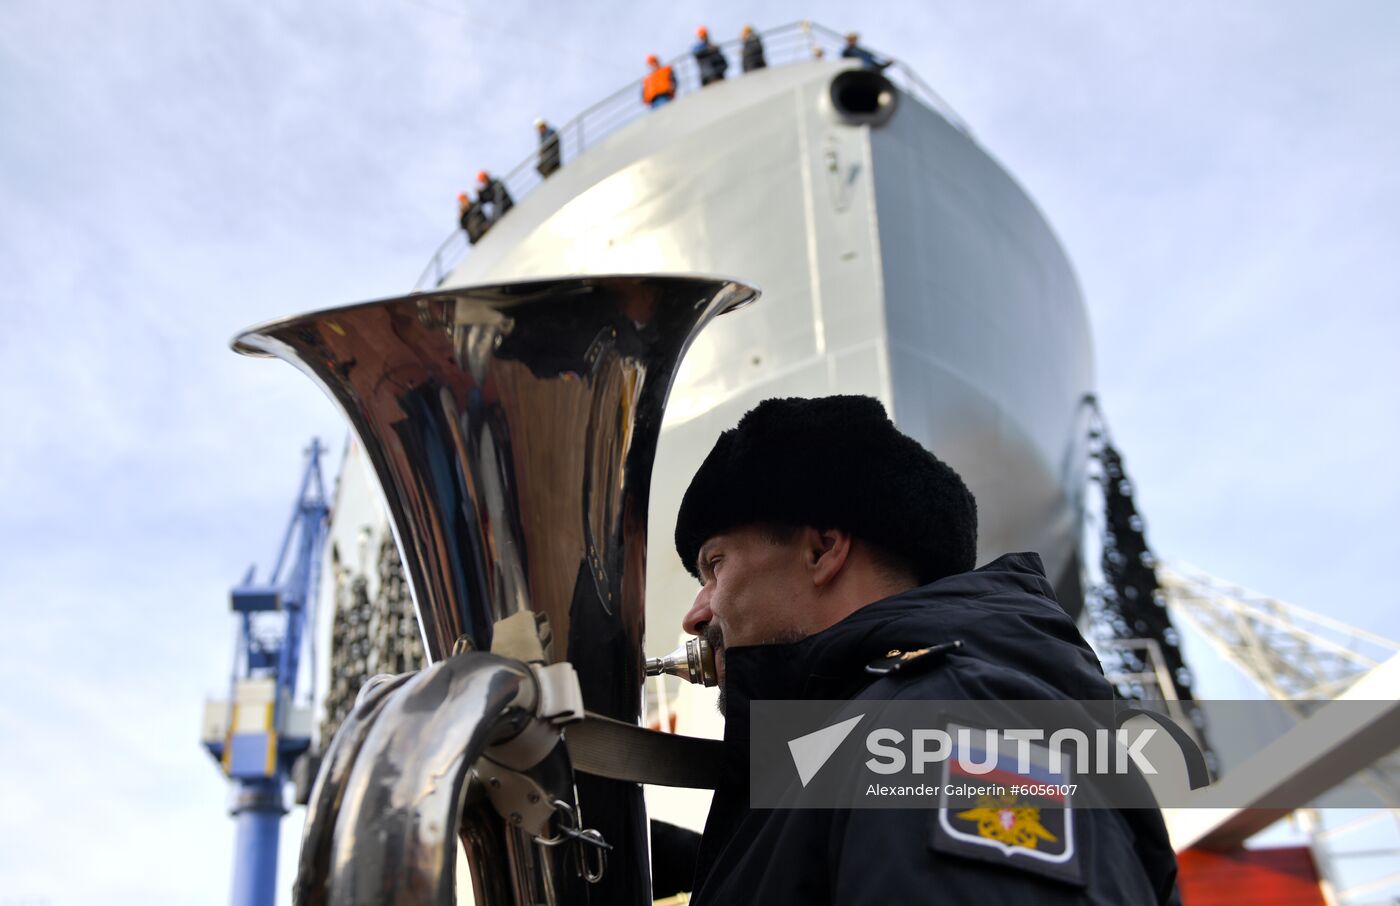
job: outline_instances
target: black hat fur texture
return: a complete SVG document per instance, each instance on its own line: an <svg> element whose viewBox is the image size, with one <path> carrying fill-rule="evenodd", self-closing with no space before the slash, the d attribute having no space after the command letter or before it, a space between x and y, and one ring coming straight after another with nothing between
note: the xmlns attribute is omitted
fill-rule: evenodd
<svg viewBox="0 0 1400 906"><path fill-rule="evenodd" d="M878 399L862 396L832 396L820 398L778 398L766 400L744 415L737 427L723 432L686 490L678 515L675 537L677 551L687 569L696 576L698 551L709 538L735 527L766 524L842 529L903 559L917 571L921 584L975 568L977 504L959 474L893 425Z"/></svg>

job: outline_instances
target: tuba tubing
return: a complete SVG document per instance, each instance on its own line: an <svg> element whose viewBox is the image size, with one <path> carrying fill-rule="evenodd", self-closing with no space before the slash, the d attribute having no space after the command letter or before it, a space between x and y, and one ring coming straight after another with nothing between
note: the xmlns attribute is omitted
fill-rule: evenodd
<svg viewBox="0 0 1400 906"><path fill-rule="evenodd" d="M328 906L444 904L453 903L457 829L461 822L460 810L470 769L491 744L518 733L528 713L521 700L534 697L533 677L521 663L483 653L468 653L427 667L390 695L366 737L345 782L336 819L326 882Z"/></svg>
<svg viewBox="0 0 1400 906"><path fill-rule="evenodd" d="M558 737L565 712L634 724L641 718L647 509L651 474L667 396L687 347L710 319L756 299L756 289L721 277L622 275L548 279L423 293L275 321L242 333L233 345L240 353L284 358L309 376L343 411L375 472L432 666L369 688L331 745L313 791L295 890L300 906L371 903L452 904L456 838L463 842L478 904L643 906L651 900L645 806L638 783L575 772ZM550 632L535 655L491 656L496 628L524 611ZM563 712L545 703L568 700Z"/></svg>
<svg viewBox="0 0 1400 906"><path fill-rule="evenodd" d="M367 687L336 733L326 752L309 797L293 897L296 906L326 906L325 881L329 874L335 816L340 806L347 780L370 729L382 710L388 695L409 680L414 674L404 674Z"/></svg>

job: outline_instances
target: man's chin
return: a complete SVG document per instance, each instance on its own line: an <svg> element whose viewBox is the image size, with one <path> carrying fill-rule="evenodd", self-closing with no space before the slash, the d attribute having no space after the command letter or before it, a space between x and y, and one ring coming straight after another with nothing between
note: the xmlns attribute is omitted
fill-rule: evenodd
<svg viewBox="0 0 1400 906"><path fill-rule="evenodd" d="M721 716L726 716L725 674L724 659L724 651L723 646L713 650L717 684L719 691L717 702L717 708Z"/></svg>
<svg viewBox="0 0 1400 906"><path fill-rule="evenodd" d="M724 691L726 673L725 666L725 659L726 647L723 632L716 624L710 623L704 627L703 634L710 647L712 656L714 661L716 681L720 691L717 702L719 713L724 717L726 702Z"/></svg>

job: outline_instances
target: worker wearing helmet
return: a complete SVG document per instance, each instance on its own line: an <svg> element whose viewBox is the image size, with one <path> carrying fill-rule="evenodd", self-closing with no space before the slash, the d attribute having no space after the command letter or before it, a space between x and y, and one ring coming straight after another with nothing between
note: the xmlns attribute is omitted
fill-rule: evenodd
<svg viewBox="0 0 1400 906"><path fill-rule="evenodd" d="M742 55L741 59L743 72L747 73L757 69L766 68L766 62L763 43L760 37L750 25L745 25L741 31L742 45Z"/></svg>
<svg viewBox="0 0 1400 906"><path fill-rule="evenodd" d="M846 43L841 53L842 58L859 60L864 68L881 71L890 66L893 61L889 60L882 60L873 52L859 44L859 33L851 32L846 35Z"/></svg>
<svg viewBox="0 0 1400 906"><path fill-rule="evenodd" d="M559 138L557 132L542 118L537 118L534 123L539 140L537 170L541 176L546 178L559 169L561 163Z"/></svg>
<svg viewBox="0 0 1400 906"><path fill-rule="evenodd" d="M642 94L644 103L654 108L662 106L675 98L676 88L674 74L671 66L667 65L663 66L654 53L645 58L650 71L643 81Z"/></svg>
<svg viewBox="0 0 1400 906"><path fill-rule="evenodd" d="M488 222L493 225L513 206L513 200L504 183L492 176L486 170L480 170L477 175L478 188L477 203L485 207L487 211Z"/></svg>
<svg viewBox="0 0 1400 906"><path fill-rule="evenodd" d="M484 235L489 226L486 216L479 203L471 199L465 191L457 196L459 212L459 224L465 233L469 243L473 245Z"/></svg>
<svg viewBox="0 0 1400 906"><path fill-rule="evenodd" d="M720 49L710 41L707 28L701 26L696 31L697 43L691 48L699 70L702 87L716 81L723 80L727 69L727 61Z"/></svg>

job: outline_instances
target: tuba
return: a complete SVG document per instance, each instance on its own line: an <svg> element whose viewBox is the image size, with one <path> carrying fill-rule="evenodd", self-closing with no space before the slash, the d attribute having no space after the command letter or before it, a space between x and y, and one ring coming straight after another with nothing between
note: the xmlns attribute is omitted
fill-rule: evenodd
<svg viewBox="0 0 1400 906"><path fill-rule="evenodd" d="M697 277L599 276L500 284L413 295L270 322L235 338L237 352L286 358L313 379L346 414L377 475L431 660L422 672L371 680L326 751L309 801L295 892L297 904L453 904L458 839L465 852L476 904L640 904L651 902L646 812L638 783L577 769L570 756L569 727L603 719L636 728L642 708L645 552L649 485L666 399L685 349L709 319L755 299L757 290L733 281Z"/></svg>

